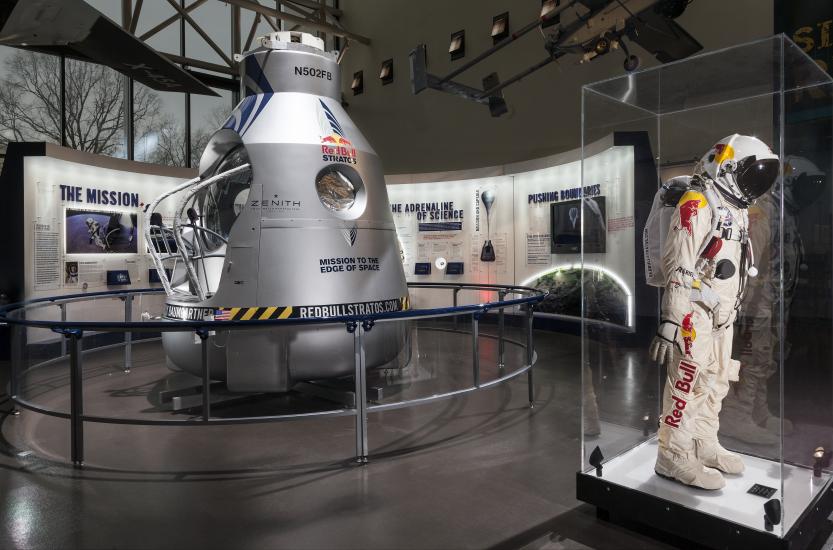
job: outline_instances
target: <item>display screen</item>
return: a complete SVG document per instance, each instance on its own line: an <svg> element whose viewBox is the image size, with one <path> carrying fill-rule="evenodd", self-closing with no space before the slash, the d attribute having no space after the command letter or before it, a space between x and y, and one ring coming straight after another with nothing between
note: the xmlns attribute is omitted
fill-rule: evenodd
<svg viewBox="0 0 833 550"><path fill-rule="evenodd" d="M67 209L65 216L65 245L67 254L134 253L138 251L137 242L138 238L137 217L136 213L121 212Z"/></svg>
<svg viewBox="0 0 833 550"><path fill-rule="evenodd" d="M129 272L126 270L107 270L107 286L116 285L129 285L131 282Z"/></svg>
<svg viewBox="0 0 833 550"><path fill-rule="evenodd" d="M416 263L415 266L415 272L414 270L415 275L429 275L431 272L431 265L430 261L425 263Z"/></svg>
<svg viewBox="0 0 833 550"><path fill-rule="evenodd" d="M148 271L148 281L151 283L162 283L159 273L156 268L150 268ZM172 273L171 269L166 269L165 271L168 278L170 280Z"/></svg>
<svg viewBox="0 0 833 550"><path fill-rule="evenodd" d="M554 203L551 204L551 250L552 254L575 253L581 252L581 229L582 199L584 202L584 253L602 253L606 251L606 220L605 197L594 197Z"/></svg>
<svg viewBox="0 0 833 550"><path fill-rule="evenodd" d="M462 275L464 272L464 262L448 262L446 269L446 274L451 275Z"/></svg>

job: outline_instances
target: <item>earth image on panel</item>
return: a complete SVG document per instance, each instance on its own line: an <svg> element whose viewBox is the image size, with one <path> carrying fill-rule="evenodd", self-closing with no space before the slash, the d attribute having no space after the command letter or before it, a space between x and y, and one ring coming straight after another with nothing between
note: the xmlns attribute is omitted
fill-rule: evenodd
<svg viewBox="0 0 833 550"><path fill-rule="evenodd" d="M584 271L585 314L586 318L622 325L627 324L627 295L618 283L611 277L602 272L588 269ZM530 286L540 290L546 290L550 294L535 308L538 312L580 317L582 308L581 268L569 268L554 270L538 277Z"/></svg>

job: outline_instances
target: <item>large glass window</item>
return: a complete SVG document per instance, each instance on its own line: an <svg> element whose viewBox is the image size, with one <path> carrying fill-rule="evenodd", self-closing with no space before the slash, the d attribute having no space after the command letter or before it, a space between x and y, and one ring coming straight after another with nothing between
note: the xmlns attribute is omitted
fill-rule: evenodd
<svg viewBox="0 0 833 550"><path fill-rule="evenodd" d="M177 11L165 0L143 0L142 9L136 25L136 36L145 41L148 45L161 52L180 55L180 21L177 15ZM176 17L161 29L156 29L161 23L168 22L171 17ZM150 36L146 35L153 32Z"/></svg>
<svg viewBox="0 0 833 550"><path fill-rule="evenodd" d="M25 51L7 47L0 47L0 130L0 143L4 145L11 141L44 141L61 144L61 122L60 57Z"/></svg>
<svg viewBox="0 0 833 550"><path fill-rule="evenodd" d="M241 50L246 51L246 43L250 35L253 37L248 49L255 49L258 45L257 38L264 36L273 32L275 32L275 28L267 22L266 18L262 15L258 17L257 25L252 35L252 26L257 16L255 13L249 10L241 10L240 22L241 44ZM269 18L274 23L274 18Z"/></svg>
<svg viewBox="0 0 833 550"><path fill-rule="evenodd" d="M134 154L135 160L171 166L187 166L187 150L185 126L185 94L171 92L157 92L136 82L134 88L134 136L135 141Z"/></svg>
<svg viewBox="0 0 833 550"><path fill-rule="evenodd" d="M68 59L65 64L65 77L66 95L65 99L66 121L66 145L75 149L100 154L127 158L125 134L125 105L129 99L125 85L125 78L119 73L105 66Z"/></svg>
<svg viewBox="0 0 833 550"><path fill-rule="evenodd" d="M232 95L230 91L215 89L213 90L221 96L217 97L198 95L191 95L191 166L198 166L202 153L212 134L223 125L232 109Z"/></svg>
<svg viewBox="0 0 833 550"><path fill-rule="evenodd" d="M187 166L185 94L171 92L158 92L137 82L134 85L134 159L141 161L173 166ZM165 0L145 0L136 27L136 34L140 37L153 30L160 24L177 15L176 10ZM178 18L146 39L147 43L158 51L176 55L180 55L180 22Z"/></svg>
<svg viewBox="0 0 833 550"><path fill-rule="evenodd" d="M9 141L47 141L94 153L125 158L130 156L130 136L133 141L133 157L137 160L175 166L196 166L209 137L224 121L233 106L231 91L214 89L221 97L194 96L156 91L126 77L108 67L67 58L64 64L64 90L61 89L61 57L0 46L0 159ZM187 23L183 23L177 12L167 0L144 0L135 27L135 35L163 54L170 54L175 63L183 55L220 66L228 66L227 59L231 57L231 7L217 2L201 4L187 11L225 54L221 55ZM89 4L119 25L123 22L122 3L108 0L89 0ZM245 42L255 16L247 10L241 10L241 47ZM233 69L212 72L210 67L196 67L197 71L230 77ZM255 37L273 30L261 17ZM184 25L185 51L181 42ZM186 9L195 4L189 0ZM132 119L128 108L132 104Z"/></svg>
<svg viewBox="0 0 833 550"><path fill-rule="evenodd" d="M192 12L191 17L207 35L217 48L223 52L225 56L221 56L187 21L185 27L185 52L188 57L205 61L211 63L228 67L228 62L231 58L230 50L231 38L231 6L220 2L208 2Z"/></svg>
<svg viewBox="0 0 833 550"><path fill-rule="evenodd" d="M85 2L100 12L113 21L120 25L122 22L122 2L118 2L113 0L85 0Z"/></svg>

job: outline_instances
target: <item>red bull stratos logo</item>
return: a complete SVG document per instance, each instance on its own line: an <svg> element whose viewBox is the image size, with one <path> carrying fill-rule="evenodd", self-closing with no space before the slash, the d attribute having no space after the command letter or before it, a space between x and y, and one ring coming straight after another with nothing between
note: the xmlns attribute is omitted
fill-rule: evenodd
<svg viewBox="0 0 833 550"><path fill-rule="evenodd" d="M350 140L345 137L345 133L334 114L326 105L323 101L319 100L321 108L329 126L330 134L322 136L321 141L322 160L326 162L334 162L348 164L357 164L357 152Z"/></svg>
<svg viewBox="0 0 833 550"><path fill-rule="evenodd" d="M685 230L689 235L693 235L693 221L698 214L700 209L705 208L708 204L704 195L695 191L687 191L680 200L678 204L679 216L679 225L675 228L678 230Z"/></svg>

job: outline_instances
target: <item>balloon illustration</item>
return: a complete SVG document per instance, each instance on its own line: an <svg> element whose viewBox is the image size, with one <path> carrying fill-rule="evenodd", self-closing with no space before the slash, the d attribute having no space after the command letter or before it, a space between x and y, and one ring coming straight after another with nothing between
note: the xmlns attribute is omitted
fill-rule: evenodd
<svg viewBox="0 0 833 550"><path fill-rule="evenodd" d="M484 243L480 257L481 261L486 262L495 262L495 253L494 248L490 239L490 217L491 209L495 201L496 197L494 190L490 189L486 189L481 194L480 198L486 210L487 232L487 239Z"/></svg>

